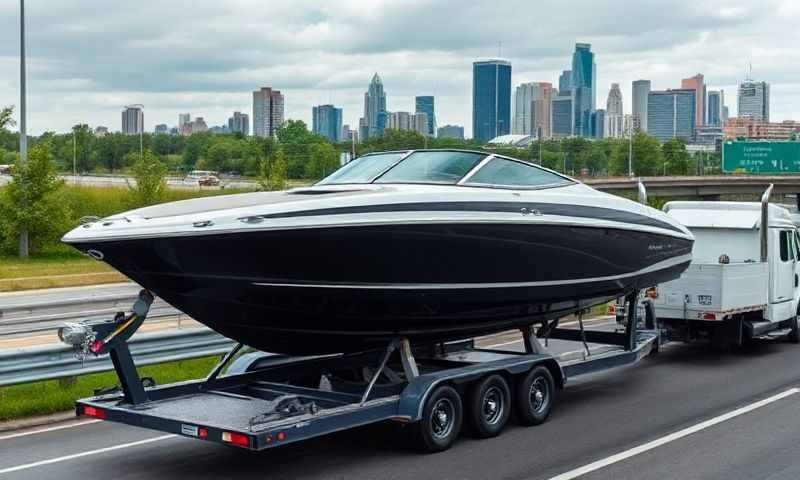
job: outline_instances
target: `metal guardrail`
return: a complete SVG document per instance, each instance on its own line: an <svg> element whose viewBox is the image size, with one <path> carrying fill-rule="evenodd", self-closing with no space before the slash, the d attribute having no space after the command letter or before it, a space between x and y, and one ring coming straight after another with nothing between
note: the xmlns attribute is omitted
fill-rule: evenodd
<svg viewBox="0 0 800 480"><path fill-rule="evenodd" d="M0 336L19 335L55 331L65 322L85 320L97 317L107 318L114 315L118 310L127 310L137 297L136 293L120 293L116 294L73 298L57 300L48 300L32 303L13 304L0 307ZM161 321L176 318L180 321L185 314L162 301L156 300L149 316L153 321Z"/></svg>
<svg viewBox="0 0 800 480"><path fill-rule="evenodd" d="M88 357L83 361L76 359L72 347L64 345L51 345L47 346L8 350L0 350L0 387L11 385L63 378L113 370L113 366L109 356ZM204 327L174 331L135 335L129 342L132 355L137 366L147 365L224 354L232 348L235 342Z"/></svg>

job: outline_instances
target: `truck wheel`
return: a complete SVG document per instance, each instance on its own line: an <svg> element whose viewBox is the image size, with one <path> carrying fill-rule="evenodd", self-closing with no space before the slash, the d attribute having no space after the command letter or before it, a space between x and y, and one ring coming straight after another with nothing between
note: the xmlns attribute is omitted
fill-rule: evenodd
<svg viewBox="0 0 800 480"><path fill-rule="evenodd" d="M790 322L790 331L787 336L788 341L792 343L800 343L800 329L798 325L798 318L796 315Z"/></svg>
<svg viewBox="0 0 800 480"><path fill-rule="evenodd" d="M473 433L480 438L487 438L499 435L507 423L511 408L511 395L508 383L501 375L491 375L477 381L470 387L467 398L469 424Z"/></svg>
<svg viewBox="0 0 800 480"><path fill-rule="evenodd" d="M463 411L461 398L456 390L444 384L433 391L425 403L421 420L415 426L418 440L422 440L417 444L423 451L433 453L446 450L452 445L460 433L463 417Z"/></svg>
<svg viewBox="0 0 800 480"><path fill-rule="evenodd" d="M528 372L516 386L515 399L516 411L520 423L527 426L537 425L543 423L549 415L554 401L555 385L552 375L548 368L540 365Z"/></svg>

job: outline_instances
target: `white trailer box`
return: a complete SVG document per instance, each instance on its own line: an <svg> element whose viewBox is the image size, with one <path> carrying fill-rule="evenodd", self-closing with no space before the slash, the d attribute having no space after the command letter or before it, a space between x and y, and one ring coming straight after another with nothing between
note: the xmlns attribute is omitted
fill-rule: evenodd
<svg viewBox="0 0 800 480"><path fill-rule="evenodd" d="M798 298L798 260L800 256L800 239L788 211L780 206L753 202L668 202L664 208L665 212L685 225L695 236L692 265L678 279L659 285L655 301L656 315L673 337L688 340L708 338L724 344L733 343L740 344L749 338L771 334L796 333ZM767 229L761 230L762 218L767 218Z"/></svg>

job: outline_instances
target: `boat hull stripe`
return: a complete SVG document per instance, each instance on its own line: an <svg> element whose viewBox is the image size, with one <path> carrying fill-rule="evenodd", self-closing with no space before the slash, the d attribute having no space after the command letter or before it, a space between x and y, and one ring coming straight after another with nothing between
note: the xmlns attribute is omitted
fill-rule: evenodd
<svg viewBox="0 0 800 480"><path fill-rule="evenodd" d="M551 215L586 218L647 226L670 230L686 235L682 230L666 222L640 214L601 207L578 205L570 205L536 202L418 202L414 203L404 203L327 208L259 215L265 219L336 215L394 212L439 212L446 211L519 213L525 208L528 212L545 215Z"/></svg>

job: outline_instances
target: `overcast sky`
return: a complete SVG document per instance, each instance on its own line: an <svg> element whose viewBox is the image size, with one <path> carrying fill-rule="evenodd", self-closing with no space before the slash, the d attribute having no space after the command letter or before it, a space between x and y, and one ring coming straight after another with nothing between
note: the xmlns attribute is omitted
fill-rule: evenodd
<svg viewBox="0 0 800 480"><path fill-rule="evenodd" d="M251 91L265 85L282 90L286 100L286 117L310 122L312 105L331 102L344 108L344 122L355 126L363 108L363 94L374 71L383 78L389 111L414 110L414 95L435 94L438 125L461 124L471 134L471 61L496 56L502 42L502 55L513 63L513 85L528 81L556 81L560 71L569 67L575 42L591 42L597 65L597 105L604 108L611 82L621 83L625 111L629 113L631 81L639 78L652 79L654 90L680 86L680 79L702 72L710 88L724 88L732 116L736 111L736 83L746 76L751 61L755 79L771 82L771 118L800 120L800 50L797 43L800 1L637 0L633 1L505 0L499 1L391 0L347 1L264 0L164 1L26 0L28 51L28 129L34 135L46 130L65 131L78 122L120 130L120 106L131 103L144 103L146 130L161 122L174 126L181 111L204 117L210 126L223 124L235 109L251 113ZM0 0L0 105L19 104L19 0Z"/></svg>

